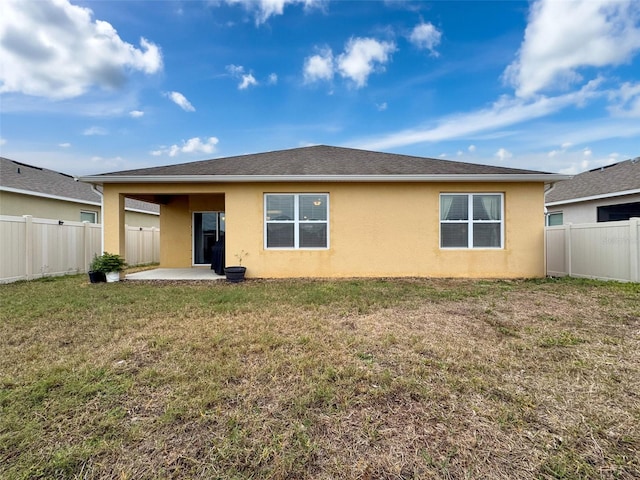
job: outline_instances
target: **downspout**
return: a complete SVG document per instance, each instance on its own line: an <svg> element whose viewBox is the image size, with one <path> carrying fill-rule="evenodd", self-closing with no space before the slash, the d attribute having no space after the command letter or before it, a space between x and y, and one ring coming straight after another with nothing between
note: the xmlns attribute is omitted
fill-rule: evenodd
<svg viewBox="0 0 640 480"><path fill-rule="evenodd" d="M544 240L543 244L544 266L544 274L546 278L548 276L547 271L548 273L547 266L547 234L546 230L547 226L547 217L548 213L546 205L546 198L547 194L551 192L556 187L556 182L552 182L548 184L545 184L544 197L545 201L544 210Z"/></svg>

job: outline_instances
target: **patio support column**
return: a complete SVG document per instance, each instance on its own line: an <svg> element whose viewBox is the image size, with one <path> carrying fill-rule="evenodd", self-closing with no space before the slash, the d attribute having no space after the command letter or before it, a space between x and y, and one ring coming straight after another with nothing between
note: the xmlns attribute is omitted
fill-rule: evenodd
<svg viewBox="0 0 640 480"><path fill-rule="evenodd" d="M116 190L105 185L103 201L104 207L103 216L104 248L106 252L117 254L125 257L125 197Z"/></svg>

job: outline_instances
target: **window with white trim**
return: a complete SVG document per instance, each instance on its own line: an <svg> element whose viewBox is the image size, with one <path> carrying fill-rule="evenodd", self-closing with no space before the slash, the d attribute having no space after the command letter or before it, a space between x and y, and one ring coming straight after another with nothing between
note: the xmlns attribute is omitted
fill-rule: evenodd
<svg viewBox="0 0 640 480"><path fill-rule="evenodd" d="M503 248L504 226L503 217L503 194L489 193L465 194L440 194L440 248Z"/></svg>
<svg viewBox="0 0 640 480"><path fill-rule="evenodd" d="M270 249L327 249L329 244L328 219L328 206L329 194L304 194L265 194L265 248Z"/></svg>
<svg viewBox="0 0 640 480"><path fill-rule="evenodd" d="M93 211L81 211L80 214L80 221L83 222L97 223L97 212Z"/></svg>

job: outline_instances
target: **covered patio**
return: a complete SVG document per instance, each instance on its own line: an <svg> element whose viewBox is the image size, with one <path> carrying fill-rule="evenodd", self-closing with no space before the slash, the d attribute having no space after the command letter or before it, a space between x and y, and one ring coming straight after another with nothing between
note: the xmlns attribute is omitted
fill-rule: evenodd
<svg viewBox="0 0 640 480"><path fill-rule="evenodd" d="M225 275L217 275L211 268L155 268L157 269L146 270L134 273L126 274L125 279L130 280L187 280L191 281L196 280L211 281L227 279Z"/></svg>

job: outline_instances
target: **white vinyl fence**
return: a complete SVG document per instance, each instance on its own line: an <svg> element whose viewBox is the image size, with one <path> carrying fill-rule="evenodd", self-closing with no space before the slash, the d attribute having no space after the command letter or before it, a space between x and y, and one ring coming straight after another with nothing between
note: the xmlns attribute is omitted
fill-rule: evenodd
<svg viewBox="0 0 640 480"><path fill-rule="evenodd" d="M101 225L82 222L60 221L36 218L26 215L21 217L0 215L0 283L7 283L19 280L29 280L46 276L73 274L86 272L93 256L101 254ZM127 226L125 242L126 250L125 257L129 265L136 265L159 262L159 229Z"/></svg>
<svg viewBox="0 0 640 480"><path fill-rule="evenodd" d="M569 276L623 281L640 282L640 218L633 218L627 221L607 222L591 224L572 224L550 227L546 227L546 249L547 275L554 276Z"/></svg>

